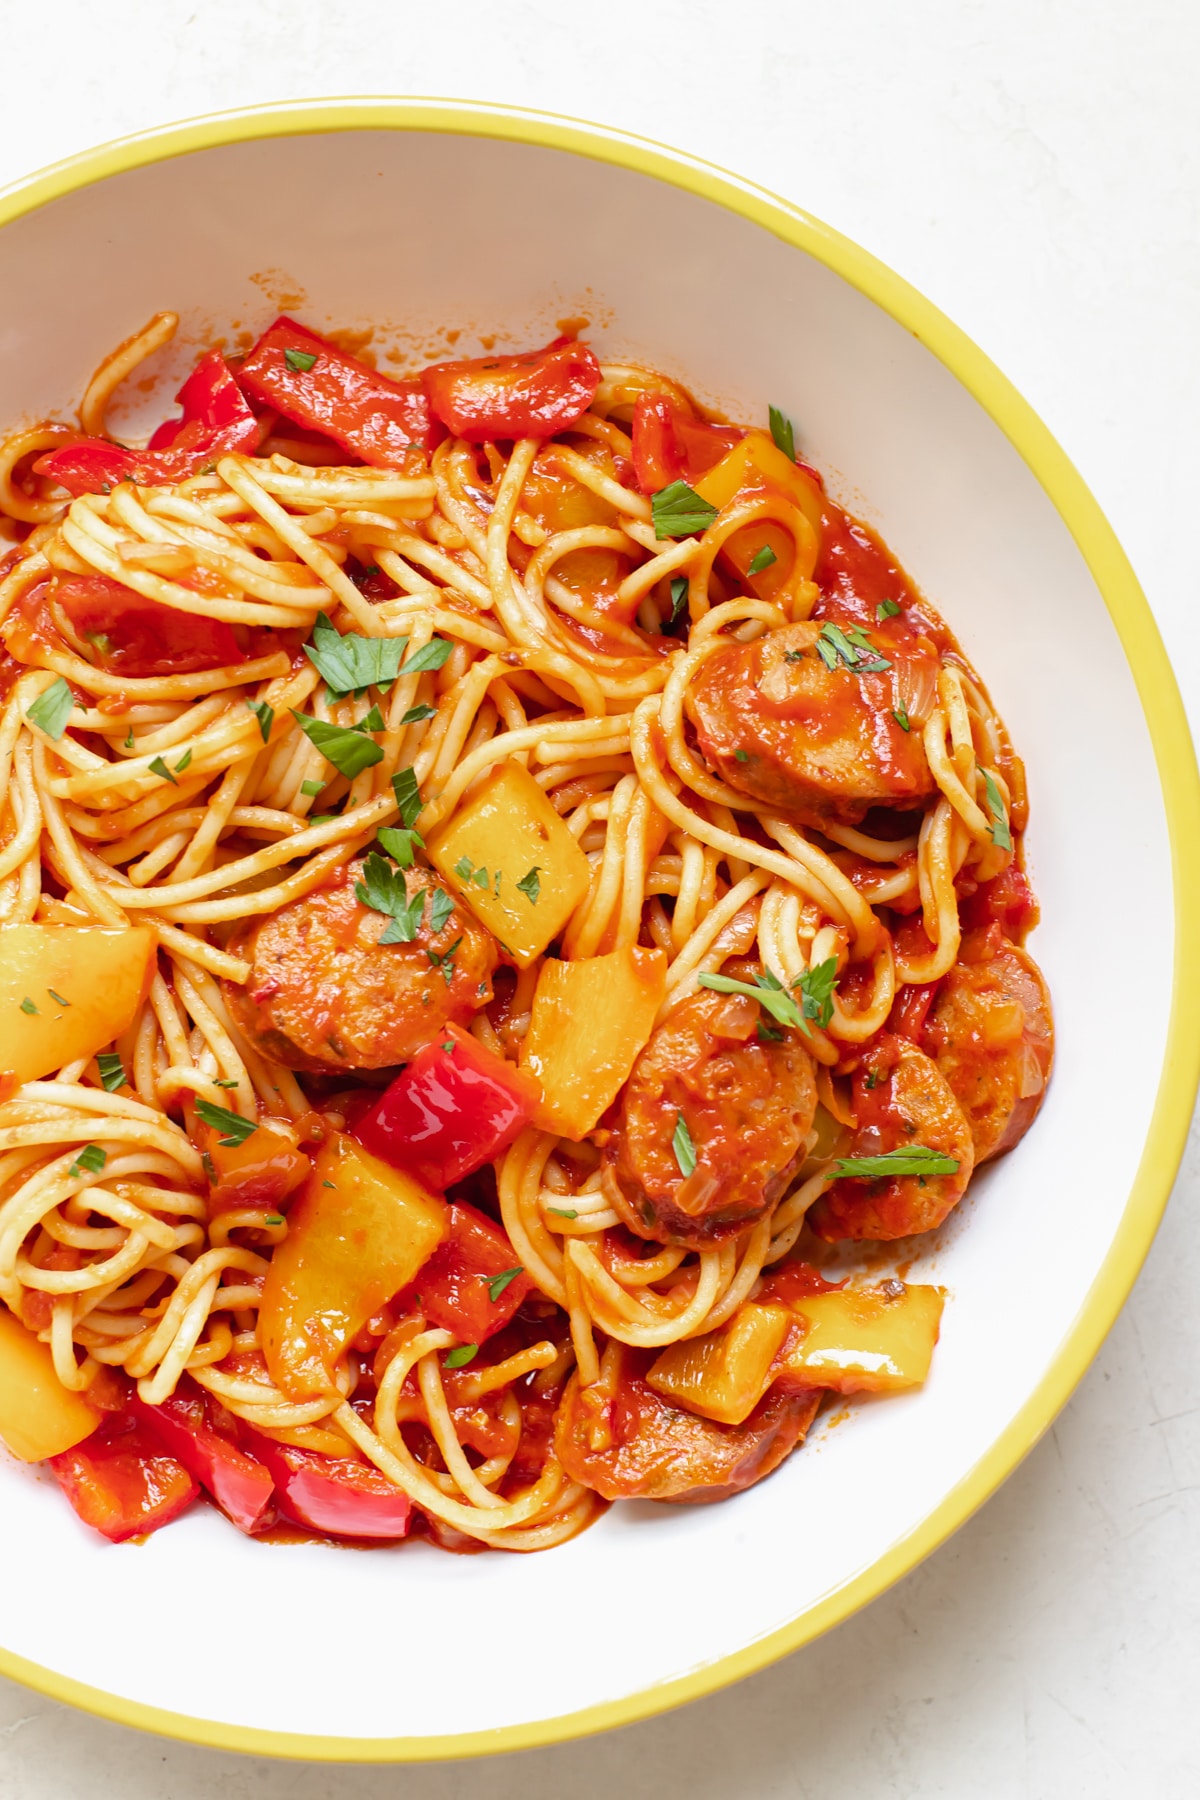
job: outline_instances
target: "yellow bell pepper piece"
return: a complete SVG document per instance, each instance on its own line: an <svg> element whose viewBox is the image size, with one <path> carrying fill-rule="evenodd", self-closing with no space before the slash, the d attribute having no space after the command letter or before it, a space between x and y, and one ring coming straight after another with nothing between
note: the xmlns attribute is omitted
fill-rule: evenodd
<svg viewBox="0 0 1200 1800"><path fill-rule="evenodd" d="M590 888L590 866L583 852L541 788L521 764L513 761L500 765L433 836L427 846L430 859L455 894L498 939L520 967L528 967L559 934Z"/></svg>
<svg viewBox="0 0 1200 1800"><path fill-rule="evenodd" d="M787 1307L746 1302L726 1325L702 1336L670 1344L652 1365L645 1379L649 1386L676 1405L720 1423L740 1425L753 1410L772 1381L772 1365L795 1318Z"/></svg>
<svg viewBox="0 0 1200 1800"><path fill-rule="evenodd" d="M89 1437L105 1415L82 1394L65 1388L55 1372L51 1351L13 1314L0 1303L0 1438L11 1452L23 1462L38 1462L67 1450Z"/></svg>
<svg viewBox="0 0 1200 1800"><path fill-rule="evenodd" d="M521 1046L520 1061L542 1083L543 1099L533 1119L536 1128L578 1141L591 1131L617 1094L651 1032L665 992L667 958L662 950L633 947L577 961L547 960L539 973L528 1032Z"/></svg>
<svg viewBox="0 0 1200 1800"><path fill-rule="evenodd" d="M289 1213L287 1235L274 1252L263 1288L260 1315L261 1341L268 1370L275 1384L291 1398L301 1402L331 1392L336 1363L368 1320L415 1275L447 1232L449 1220L447 1205L410 1177L377 1159L348 1137L337 1134L322 1146L304 1188Z"/></svg>
<svg viewBox="0 0 1200 1800"><path fill-rule="evenodd" d="M696 492L721 511L746 490L772 489L800 509L812 529L812 541L797 573L804 577L811 577L821 539L822 497L816 484L763 432L751 431L693 485ZM795 571L796 539L784 525L765 519L743 527L731 535L723 545L721 553L759 598L771 598ZM753 575L749 573L751 564L767 548L775 560Z"/></svg>
<svg viewBox="0 0 1200 1800"><path fill-rule="evenodd" d="M130 1025L152 978L156 940L148 925L114 929L35 924L0 925L0 1071L14 1076L17 1083L37 1080L69 1062L96 1054Z"/></svg>
<svg viewBox="0 0 1200 1800"><path fill-rule="evenodd" d="M794 1308L809 1329L801 1342L789 1351L785 1367L791 1380L844 1393L896 1391L921 1384L928 1373L945 1300L945 1290L932 1286L893 1283L876 1290L843 1289L807 1296Z"/></svg>

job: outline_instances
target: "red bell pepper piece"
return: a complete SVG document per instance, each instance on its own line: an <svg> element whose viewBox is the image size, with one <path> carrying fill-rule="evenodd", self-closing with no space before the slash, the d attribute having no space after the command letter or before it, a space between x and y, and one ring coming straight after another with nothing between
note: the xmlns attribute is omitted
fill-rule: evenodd
<svg viewBox="0 0 1200 1800"><path fill-rule="evenodd" d="M430 449L441 434L432 420L428 401L419 380L397 382L386 378L288 317L279 317L258 340L238 372L243 389L294 423L324 435L367 464L384 468L403 465L405 451L413 444Z"/></svg>
<svg viewBox="0 0 1200 1800"><path fill-rule="evenodd" d="M179 419L164 421L154 432L147 447L149 452L199 450L209 453L219 441L221 449L243 449L249 454L257 447L261 429L221 353L214 350L203 356L176 396L183 412Z"/></svg>
<svg viewBox="0 0 1200 1800"><path fill-rule="evenodd" d="M241 1143L225 1141L219 1129L207 1129L207 1153L216 1177L210 1177L209 1215L241 1208L263 1207L276 1208L308 1177L312 1161L284 1132L264 1121Z"/></svg>
<svg viewBox="0 0 1200 1800"><path fill-rule="evenodd" d="M559 338L542 350L519 355L491 356L433 365L425 370L421 378L435 416L456 435L472 442L530 437L545 438L570 428L590 406L600 379L600 366L590 347L573 339Z"/></svg>
<svg viewBox="0 0 1200 1800"><path fill-rule="evenodd" d="M964 901L961 909L964 931L986 927L994 923L999 925L1004 935L1019 944L1037 923L1039 916L1038 902L1024 872L1014 861L991 880L982 884Z"/></svg>
<svg viewBox="0 0 1200 1800"><path fill-rule="evenodd" d="M846 1286L846 1281L828 1282L812 1264L797 1261L785 1263L767 1273L754 1299L763 1304L775 1302L792 1305L816 1294L837 1290Z"/></svg>
<svg viewBox="0 0 1200 1800"><path fill-rule="evenodd" d="M141 595L106 576L63 573L54 578L48 597L60 606L77 632L95 645L105 671L136 677L162 675L235 665L246 659L232 628L227 622L170 608Z"/></svg>
<svg viewBox="0 0 1200 1800"><path fill-rule="evenodd" d="M745 435L742 431L729 427L715 426L695 417L666 394L642 394L635 403L632 425L633 462L638 485L645 494L652 494L680 479L692 483L710 469Z"/></svg>
<svg viewBox="0 0 1200 1800"><path fill-rule="evenodd" d="M115 1544L158 1529L179 1516L199 1495L198 1484L152 1428L126 1413L108 1419L89 1437L73 1448L47 1460L58 1484L81 1519Z"/></svg>
<svg viewBox="0 0 1200 1800"><path fill-rule="evenodd" d="M530 1121L541 1097L538 1083L482 1046L473 1038L452 1025L422 1049L353 1127L353 1135L372 1155L416 1177L423 1186L439 1193L494 1159Z"/></svg>
<svg viewBox="0 0 1200 1800"><path fill-rule="evenodd" d="M185 1379L169 1399L153 1407L135 1395L128 1410L140 1421L151 1429L192 1478L201 1483L239 1530L249 1534L263 1530L274 1521L274 1483L266 1466L219 1427L217 1411L208 1395Z"/></svg>
<svg viewBox="0 0 1200 1800"><path fill-rule="evenodd" d="M393 1486L373 1465L348 1458L336 1458L290 1446L252 1432L247 1435L274 1480L279 1510L295 1523L319 1532L345 1537L399 1539L407 1535L412 1507L408 1496Z"/></svg>
<svg viewBox="0 0 1200 1800"><path fill-rule="evenodd" d="M409 1306L418 1307L430 1323L453 1332L460 1342L479 1344L509 1322L534 1284L523 1270L501 1283L497 1278L511 1273L517 1263L513 1246L502 1229L469 1204L451 1204L449 1230L409 1288L396 1298L395 1309L402 1314Z"/></svg>
<svg viewBox="0 0 1200 1800"><path fill-rule="evenodd" d="M897 993L885 1026L886 1030L919 1046L927 1015L940 983L936 982L926 984L902 986Z"/></svg>
<svg viewBox="0 0 1200 1800"><path fill-rule="evenodd" d="M104 492L126 480L146 486L177 482L199 473L215 457L230 451L253 452L259 444L261 428L219 352L211 351L203 358L176 396L184 411L180 419L163 422L153 435L146 451L132 451L102 439L85 439L49 452L34 463L35 472L57 482L75 496L90 492Z"/></svg>

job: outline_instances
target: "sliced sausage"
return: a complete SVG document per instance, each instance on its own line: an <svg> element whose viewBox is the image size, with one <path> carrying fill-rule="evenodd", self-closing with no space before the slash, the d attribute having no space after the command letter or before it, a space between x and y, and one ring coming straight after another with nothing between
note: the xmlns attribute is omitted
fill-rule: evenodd
<svg viewBox="0 0 1200 1800"><path fill-rule="evenodd" d="M846 1158L861 1158L920 1145L947 1155L959 1165L953 1173L875 1177L843 1176L834 1183L808 1213L808 1223L824 1239L892 1239L931 1230L941 1223L965 1193L975 1161L970 1127L950 1087L930 1057L907 1039L883 1033L854 1072L852 1095L857 1126Z"/></svg>
<svg viewBox="0 0 1200 1800"><path fill-rule="evenodd" d="M774 630L747 644L732 641L700 666L687 692L686 707L702 756L720 778L737 791L819 828L823 821L857 825L872 807L916 808L936 791L919 730L935 704L938 657L932 644L906 627L871 631L868 645L851 643L851 650L867 664L862 673L840 658L827 635L837 622L812 620Z"/></svg>
<svg viewBox="0 0 1200 1800"><path fill-rule="evenodd" d="M252 963L247 985L222 984L234 1018L260 1053L292 1069L313 1072L384 1068L406 1060L448 1023L464 1024L492 998L491 978L498 950L490 934L457 904L438 932L432 930L431 908L434 894L453 898L430 870L414 867L405 873L408 896L422 886L430 893L416 937L411 942L379 943L391 920L361 904L354 891L364 866L358 860L339 873L337 881L245 926L230 942L229 949Z"/></svg>
<svg viewBox="0 0 1200 1800"><path fill-rule="evenodd" d="M610 1343L601 1383L592 1389L581 1389L577 1375L570 1380L556 1422L555 1452L567 1475L610 1500L634 1498L701 1503L719 1501L747 1488L772 1472L805 1437L820 1404L821 1392L810 1389L787 1395L771 1389L741 1426L722 1425L673 1406L647 1386L644 1376L658 1353Z"/></svg>
<svg viewBox="0 0 1200 1800"><path fill-rule="evenodd" d="M620 1098L618 1122L603 1150L606 1191L630 1229L644 1238L702 1249L738 1234L754 1223L779 1198L802 1159L817 1103L813 1065L796 1030L786 1029L778 1039L766 1034L777 1030L753 998L704 990L681 1003L655 1032L637 1058ZM679 1161L677 1133L680 1118L695 1155L695 1171L685 1175Z"/></svg>
<svg viewBox="0 0 1200 1800"><path fill-rule="evenodd" d="M972 1134L977 1164L1012 1149L1033 1123L1044 1097L1053 1062L1053 1024L1048 990L1040 970L1028 953L1010 942L995 925L964 938L958 962L942 980L928 1015L922 1040L965 1113Z"/></svg>

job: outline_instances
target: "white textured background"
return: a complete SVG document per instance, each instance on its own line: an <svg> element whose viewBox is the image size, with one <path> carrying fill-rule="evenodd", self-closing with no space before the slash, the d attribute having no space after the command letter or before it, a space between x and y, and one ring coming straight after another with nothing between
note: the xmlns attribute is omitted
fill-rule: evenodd
<svg viewBox="0 0 1200 1800"><path fill-rule="evenodd" d="M712 159L797 201L895 266L978 340L1042 414L1105 506L1143 581L1173 656L1195 727L1200 720L1200 507L1200 6L1184 0L628 0L587 7L574 0L130 0L52 5L0 0L0 184L98 141L175 118L258 101L343 93L449 94L553 109L641 132ZM182 1747L105 1725L0 1681L0 1795L5 1800L379 1800L399 1793L414 1800L671 1800L886 1800L1191 1800L1200 1790L1200 1326L1200 1141L1194 1139L1169 1215L1127 1310L1059 1424L984 1511L919 1571L840 1630L766 1673L684 1711L598 1739L506 1759L399 1771L274 1764ZM1113 1087L1096 1098L1096 1130L1119 1100L1121 986L1138 978L1136 922L1123 921L1106 970L1114 1002ZM467 1645L447 1681L477 1680L503 1648L503 1620L491 1645ZM354 1647L311 1644L296 1648L301 1680ZM230 1639L253 1682L253 1628ZM154 1623L169 1655L173 1621Z"/></svg>

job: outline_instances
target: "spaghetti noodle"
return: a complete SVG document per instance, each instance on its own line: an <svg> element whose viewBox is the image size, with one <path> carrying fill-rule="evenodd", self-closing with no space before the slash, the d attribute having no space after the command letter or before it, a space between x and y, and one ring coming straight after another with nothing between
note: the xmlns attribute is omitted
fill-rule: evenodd
<svg viewBox="0 0 1200 1800"><path fill-rule="evenodd" d="M206 355L144 452L104 435L112 393L176 327L160 313L92 378L75 428L39 424L0 448L0 506L16 542L0 569L0 1007L0 1433L21 1456L47 1459L83 1516L115 1538L163 1524L204 1486L244 1530L284 1518L333 1535L397 1538L416 1524L449 1547L545 1548L573 1536L612 1498L715 1499L767 1474L804 1436L823 1392L904 1386L924 1376L942 1304L938 1289L826 1281L822 1245L932 1230L961 1198L975 1165L1015 1144L1036 1113L1050 1072L1052 1031L1044 982L1021 943L1037 912L1019 861L1027 808L1022 768L982 685L943 624L876 539L835 504L774 412L771 433L712 424L665 375L598 362L576 341L389 381L293 321L278 320L243 360ZM41 1423L21 1409L36 1374Z"/></svg>

